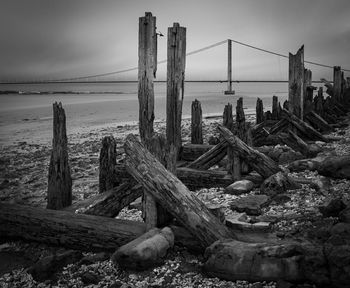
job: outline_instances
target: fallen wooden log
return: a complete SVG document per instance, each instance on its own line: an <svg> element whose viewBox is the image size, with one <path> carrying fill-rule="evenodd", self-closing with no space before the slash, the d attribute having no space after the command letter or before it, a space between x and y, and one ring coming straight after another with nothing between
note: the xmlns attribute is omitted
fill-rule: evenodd
<svg viewBox="0 0 350 288"><path fill-rule="evenodd" d="M239 155L239 157L243 158L253 169L265 178L267 178L272 175L280 171L281 171L277 164L271 159L267 156L254 149L246 144L241 140L237 137L232 134L227 128L218 125L218 129L220 133L229 144Z"/></svg>
<svg viewBox="0 0 350 288"><path fill-rule="evenodd" d="M84 214L88 214L92 215L110 217L116 217L122 209L138 198L142 196L143 191L141 185L132 183L129 181L124 183L119 186L90 198L83 201L78 202L62 210L69 211L75 211L82 208Z"/></svg>
<svg viewBox="0 0 350 288"><path fill-rule="evenodd" d="M214 146L215 145L201 144L184 144L182 148L180 154L180 158L181 160L190 162L194 161L206 152L213 148Z"/></svg>
<svg viewBox="0 0 350 288"><path fill-rule="evenodd" d="M220 239L230 238L234 236L209 210L178 178L168 171L165 168L137 139L135 135L128 135L125 142L124 148L127 155L126 160L126 167L128 171L134 178L138 182L168 211L186 228L205 245L209 245L214 242Z"/></svg>
<svg viewBox="0 0 350 288"><path fill-rule="evenodd" d="M184 167L178 167L176 170L176 176L190 189L194 190L202 188L221 187L225 187L231 184L233 180L231 176L227 172L223 171L211 170L200 170ZM124 181L130 181L132 178L130 174L128 173L124 164L120 164L116 166L115 174L116 179L121 179Z"/></svg>
<svg viewBox="0 0 350 288"><path fill-rule="evenodd" d="M313 128L308 124L297 117L296 116L285 109L283 109L283 112L282 117L283 117L289 121L296 129L306 137L311 140L319 141L328 142L326 138L320 133Z"/></svg>
<svg viewBox="0 0 350 288"><path fill-rule="evenodd" d="M177 177L190 189L195 190L201 188L222 187L226 187L231 184L232 184L233 180L232 175L231 175L225 171L207 170L199 170L188 168L183 167L176 170Z"/></svg>
<svg viewBox="0 0 350 288"><path fill-rule="evenodd" d="M45 209L15 204L0 203L0 234L2 239L20 239L45 243L52 245L57 245L85 251L114 251L119 247L142 235L146 231L144 223L90 215L80 214L75 214L68 211Z"/></svg>
<svg viewBox="0 0 350 288"><path fill-rule="evenodd" d="M288 146L294 150L299 152L302 154L307 157L313 157L317 155L318 151L314 151L310 149L309 145L304 142L300 137L290 130L288 130L288 133L281 133L278 135L280 139L280 141Z"/></svg>
<svg viewBox="0 0 350 288"><path fill-rule="evenodd" d="M227 153L227 149L228 145L226 141L222 140L219 144L216 145L202 155L193 162L186 167L191 168L205 170L209 169L211 167L219 162L224 158Z"/></svg>
<svg viewBox="0 0 350 288"><path fill-rule="evenodd" d="M334 129L328 124L326 120L325 120L319 115L315 112L313 111L311 111L305 115L305 119L311 124L322 132L327 132L334 131Z"/></svg>

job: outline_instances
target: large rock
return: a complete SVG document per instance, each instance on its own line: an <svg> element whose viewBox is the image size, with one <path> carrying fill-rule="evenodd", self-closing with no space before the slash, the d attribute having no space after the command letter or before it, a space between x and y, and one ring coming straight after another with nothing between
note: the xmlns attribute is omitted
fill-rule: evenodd
<svg viewBox="0 0 350 288"><path fill-rule="evenodd" d="M121 268L135 270L144 270L163 263L165 257L169 249L173 247L174 243L174 235L171 229L166 227L162 229L155 228L150 230L138 238L121 247L113 254L111 258L114 264L118 264Z"/></svg>
<svg viewBox="0 0 350 288"><path fill-rule="evenodd" d="M82 253L79 251L69 250L62 253L57 254L45 257L41 259L28 269L28 271L36 281L41 281L53 278L56 272L57 272L64 267L69 264L77 262L83 257Z"/></svg>
<svg viewBox="0 0 350 288"><path fill-rule="evenodd" d="M332 287L349 287L350 279L350 224L346 223L338 223L332 227L331 232L331 236L325 244L324 247L324 253L326 257L329 269Z"/></svg>
<svg viewBox="0 0 350 288"><path fill-rule="evenodd" d="M335 198L328 201L319 207L320 212L321 212L324 217L338 217L340 212L346 208L346 205L343 200L339 198Z"/></svg>
<svg viewBox="0 0 350 288"><path fill-rule="evenodd" d="M350 179L350 155L347 155L343 156L336 156L328 157L323 161L318 169L319 174L329 177L344 179Z"/></svg>
<svg viewBox="0 0 350 288"><path fill-rule="evenodd" d="M225 188L225 193L235 195L239 195L243 194L248 193L254 188L254 184L252 181L248 180L239 180L230 185Z"/></svg>
<svg viewBox="0 0 350 288"><path fill-rule="evenodd" d="M227 240L225 241L217 241L206 249L205 255L206 261L203 268L206 273L211 276L233 281L240 280L246 280L251 282L260 281L276 281L280 279L287 281L296 282L304 280L304 276L300 268L299 263L302 258L302 252L298 244L285 244L277 245L262 243L247 243L234 240Z"/></svg>
<svg viewBox="0 0 350 288"><path fill-rule="evenodd" d="M346 223L350 223L350 206L349 206L343 210L339 213L339 220L342 222Z"/></svg>
<svg viewBox="0 0 350 288"><path fill-rule="evenodd" d="M273 197L279 194L285 193L287 190L291 190L300 188L300 185L293 180L284 173L283 172L279 172L275 174L266 179L262 184L260 188L261 193Z"/></svg>
<svg viewBox="0 0 350 288"><path fill-rule="evenodd" d="M230 228L235 231L246 232L266 232L270 231L271 227L271 223L270 222L260 221L252 223L247 222L247 217L246 213L242 213L235 215L231 215L227 217L226 218L226 226Z"/></svg>
<svg viewBox="0 0 350 288"><path fill-rule="evenodd" d="M261 213L261 208L269 204L269 197L265 195L248 195L247 197L239 198L241 199L236 199L231 202L231 209L240 212L244 212L249 215L260 215Z"/></svg>

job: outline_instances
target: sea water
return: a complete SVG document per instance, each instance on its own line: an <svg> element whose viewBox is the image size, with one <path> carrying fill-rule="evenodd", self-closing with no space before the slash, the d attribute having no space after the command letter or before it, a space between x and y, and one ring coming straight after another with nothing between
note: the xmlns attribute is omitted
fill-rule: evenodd
<svg viewBox="0 0 350 288"><path fill-rule="evenodd" d="M126 123L138 123L138 105L137 82L128 83L73 83L65 84L61 83L41 84L0 84L0 91L12 90L21 91L22 94L0 94L0 144L5 145L21 141L32 142L49 142L52 137L52 103L61 101L66 113L68 134L91 129L101 126L122 125ZM270 109L272 102L272 96L276 95L282 103L287 97L288 83L233 83L233 89L236 95L223 95L226 88L226 83L212 82L186 82L184 91L183 118L189 117L191 113L191 102L197 98L201 103L204 118L210 115L222 115L224 107L227 103L231 103L235 108L238 97L243 97L243 103L246 113L255 113L256 98L263 99L265 110ZM155 114L156 120L164 120L166 116L166 82L156 82L154 87L155 93Z"/></svg>

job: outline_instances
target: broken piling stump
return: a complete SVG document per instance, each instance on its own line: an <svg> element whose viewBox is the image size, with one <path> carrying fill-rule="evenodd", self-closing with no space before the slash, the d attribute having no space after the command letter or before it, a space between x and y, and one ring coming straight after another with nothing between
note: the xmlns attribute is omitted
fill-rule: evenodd
<svg viewBox="0 0 350 288"><path fill-rule="evenodd" d="M67 136L66 131L66 118L64 110L61 103L54 102L53 107L53 133L52 148L49 167L47 198L47 209L60 209L71 205L72 201L72 182L68 158Z"/></svg>

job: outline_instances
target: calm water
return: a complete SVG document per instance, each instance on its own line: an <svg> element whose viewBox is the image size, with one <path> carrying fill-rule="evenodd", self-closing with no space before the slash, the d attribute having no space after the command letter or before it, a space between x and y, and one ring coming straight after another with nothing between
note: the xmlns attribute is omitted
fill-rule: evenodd
<svg viewBox="0 0 350 288"><path fill-rule="evenodd" d="M137 83L115 83L111 84L99 83L77 84L34 84L12 85L0 85L0 90L16 90L34 93L29 95L0 95L0 144L10 144L17 141L37 142L49 142L52 136L52 103L61 101L65 109L67 118L67 128L68 134L95 128L102 125L106 126L138 121ZM222 114L225 104L232 103L234 107L238 98L243 97L247 113L254 112L257 97L263 98L265 108L270 109L273 94L277 95L282 103L287 97L287 83L243 83L233 84L236 96L227 96L223 93L226 89L226 83L186 83L183 107L183 116L188 117L191 112L191 104L194 99L198 99L202 105L203 115ZM164 119L166 103L166 83L155 83L155 113L156 119ZM34 94L38 92L65 92L64 94L44 95ZM82 92L82 94L66 93L68 92ZM94 92L94 94L88 94L83 92Z"/></svg>

